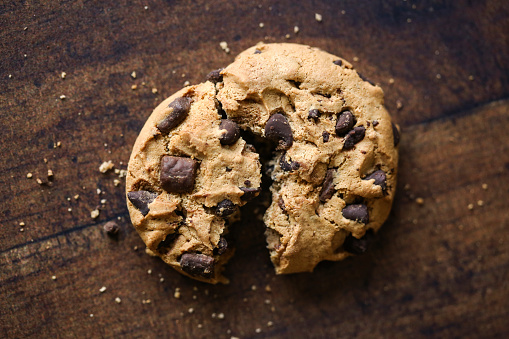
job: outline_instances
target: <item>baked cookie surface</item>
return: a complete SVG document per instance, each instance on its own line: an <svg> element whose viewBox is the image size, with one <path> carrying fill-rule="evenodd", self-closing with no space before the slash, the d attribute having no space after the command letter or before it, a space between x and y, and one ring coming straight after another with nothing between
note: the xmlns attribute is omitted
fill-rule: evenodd
<svg viewBox="0 0 509 339"><path fill-rule="evenodd" d="M227 238L227 227L237 216L237 206L241 206L258 194L261 180L259 157L241 137L237 124L227 119L222 119L217 107L215 84L209 81L202 84L184 88L161 103L151 114L136 141L129 162L126 182L127 202L132 223L147 246L148 252L159 257L177 270L195 279L211 283L228 282L221 273L223 266L232 254Z"/></svg>
<svg viewBox="0 0 509 339"><path fill-rule="evenodd" d="M271 161L272 203L263 217L267 228L266 235L271 258L277 273L290 273L312 271L319 262L325 260L340 260L350 255L364 252L374 234L388 217L395 193L398 153L399 132L383 105L383 92L381 88L363 80L347 61L318 49L296 44L260 44L241 53L232 64L221 71L223 82L218 84L218 98L229 117L243 128L273 141L277 147L276 157Z"/></svg>

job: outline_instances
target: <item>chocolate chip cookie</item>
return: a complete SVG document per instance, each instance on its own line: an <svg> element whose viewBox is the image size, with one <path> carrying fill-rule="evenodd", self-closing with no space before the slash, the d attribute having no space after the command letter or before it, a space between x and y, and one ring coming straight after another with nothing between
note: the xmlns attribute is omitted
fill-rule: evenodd
<svg viewBox="0 0 509 339"><path fill-rule="evenodd" d="M216 90L214 82L208 81L202 84L184 88L161 103L150 116L137 139L129 162L126 186L128 207L133 225L145 243L149 253L156 255L180 272L195 279L211 283L228 282L221 272L226 261L231 257L232 251L228 243L228 226L238 215L238 208L259 194L261 180L259 156L240 136L239 126L234 122L221 116L216 98Z"/></svg>
<svg viewBox="0 0 509 339"><path fill-rule="evenodd" d="M347 61L318 49L294 44L262 44L242 52L232 64L221 71L222 78L217 84L219 91L217 97L229 118L241 127L274 142L276 154L270 165L272 202L264 216L268 246L271 258L277 273L290 273L312 271L319 262L325 260L340 260L350 255L363 253L368 247L375 234L388 216L395 193L398 153L399 132L383 105L382 89L361 77Z"/></svg>

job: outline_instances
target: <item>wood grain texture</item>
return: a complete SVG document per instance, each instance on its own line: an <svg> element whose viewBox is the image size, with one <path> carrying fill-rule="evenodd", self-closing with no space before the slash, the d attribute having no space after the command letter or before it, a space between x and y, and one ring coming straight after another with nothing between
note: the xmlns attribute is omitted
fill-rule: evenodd
<svg viewBox="0 0 509 339"><path fill-rule="evenodd" d="M161 1L143 2L74 0L61 2L5 1L0 4L0 139L0 226L0 337L73 337L272 338L429 337L507 337L509 309L509 136L509 3L502 1L353 1L260 1L256 3L237 1ZM378 241L370 253L337 263L321 263L313 274L274 276L265 246L260 212L265 206L261 198L243 210L245 221L232 230L238 249L225 274L232 280L229 286L211 286L191 281L143 252L143 244L129 223L123 185L114 186L115 173L99 174L98 167L103 161L112 160L117 168L124 169L136 136L155 105L183 86L183 82L200 83L210 70L229 64L236 54L260 41L277 42L287 41L312 45L350 60L360 72L384 88L387 108L402 127L399 186L392 215L380 232ZM122 229L117 239L109 238L102 230L103 223L117 219ZM47 169L55 172L51 184L37 185L37 177L47 182ZM232 52L225 54L218 44L226 40ZM101 214L93 220L89 212L99 206ZM322 13L323 22L314 21L314 13ZM175 289L180 288L181 298L174 298ZM425 200L421 206L414 201L418 196Z"/></svg>

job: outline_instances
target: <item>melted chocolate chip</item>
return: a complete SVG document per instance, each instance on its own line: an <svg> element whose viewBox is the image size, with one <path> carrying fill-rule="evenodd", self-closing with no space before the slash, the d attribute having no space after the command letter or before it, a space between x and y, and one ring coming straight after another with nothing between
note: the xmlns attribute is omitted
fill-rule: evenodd
<svg viewBox="0 0 509 339"><path fill-rule="evenodd" d="M325 202L328 200L335 194L336 190L333 183L334 175L336 171L336 169L328 169L323 183L322 188L319 195L319 198L321 202Z"/></svg>
<svg viewBox="0 0 509 339"><path fill-rule="evenodd" d="M337 119L337 122L335 128L336 134L339 136L343 136L349 132L353 127L355 124L356 120L354 116L351 111L347 110L340 113Z"/></svg>
<svg viewBox="0 0 509 339"><path fill-rule="evenodd" d="M188 114L192 103L192 99L188 97L180 97L171 102L168 107L173 109L171 113L163 120L156 127L164 134L168 134L173 128L177 127L180 123L184 121Z"/></svg>
<svg viewBox="0 0 509 339"><path fill-rule="evenodd" d="M231 201L227 199L221 201L216 207L215 213L217 216L224 217L228 216L235 212L236 208L235 204Z"/></svg>
<svg viewBox="0 0 509 339"><path fill-rule="evenodd" d="M367 206L363 204L353 204L345 207L342 211L343 216L348 219L357 221L365 224L369 223L369 215Z"/></svg>
<svg viewBox="0 0 509 339"><path fill-rule="evenodd" d="M315 120L319 118L321 114L321 112L317 109L312 109L311 110L310 109L308 113L308 117L309 119L313 119Z"/></svg>
<svg viewBox="0 0 509 339"><path fill-rule="evenodd" d="M193 191L196 176L196 172L199 166L199 162L190 158L170 156L165 155L161 160L160 182L163 189L171 193L184 193Z"/></svg>
<svg viewBox="0 0 509 339"><path fill-rule="evenodd" d="M340 66L342 66L342 60L340 59L333 61L334 64Z"/></svg>
<svg viewBox="0 0 509 339"><path fill-rule="evenodd" d="M192 276L199 276L205 278L209 278L213 276L214 270L214 258L206 255L194 253L187 253L183 254L180 260L180 265L182 270Z"/></svg>
<svg viewBox="0 0 509 339"><path fill-rule="evenodd" d="M400 134L398 129L394 123L392 123L393 136L394 142L394 144L395 148L399 143L400 139Z"/></svg>
<svg viewBox="0 0 509 339"><path fill-rule="evenodd" d="M103 227L104 231L110 236L114 236L117 235L120 230L120 226L114 221L108 221Z"/></svg>
<svg viewBox="0 0 509 339"><path fill-rule="evenodd" d="M344 143L343 149L345 150L349 150L353 148L355 144L359 142L364 139L365 133L365 128L362 126L358 126L360 127L356 127L347 134L345 138Z"/></svg>
<svg viewBox="0 0 509 339"><path fill-rule="evenodd" d="M250 180L246 180L245 179L244 184L246 187L250 187L251 185L251 181Z"/></svg>
<svg viewBox="0 0 509 339"><path fill-rule="evenodd" d="M343 245L345 250L353 254L361 254L365 253L373 242L375 238L374 233L372 229L368 229L363 237L359 239L354 237L350 234L346 238Z"/></svg>
<svg viewBox="0 0 509 339"><path fill-rule="evenodd" d="M254 188L240 187L240 191L241 190L245 193L241 196L241 200L245 201L249 201L256 197L261 192L261 188Z"/></svg>
<svg viewBox="0 0 509 339"><path fill-rule="evenodd" d="M324 144L325 143L329 141L330 134L326 131L323 131L322 136Z"/></svg>
<svg viewBox="0 0 509 339"><path fill-rule="evenodd" d="M225 238L224 237L220 237L220 238L217 245L216 249L215 249L217 254L220 255L226 252L227 248L228 248L228 244Z"/></svg>
<svg viewBox="0 0 509 339"><path fill-rule="evenodd" d="M215 84L223 81L223 76L219 73L225 68L219 68L219 69L212 71L208 74L206 80L211 82Z"/></svg>
<svg viewBox="0 0 509 339"><path fill-rule="evenodd" d="M300 167L300 163L293 161L290 163L286 161L286 152L281 155L279 162L280 167L285 171L294 171L299 169Z"/></svg>
<svg viewBox="0 0 509 339"><path fill-rule="evenodd" d="M385 192L386 186L386 174L385 172L381 170L378 170L365 177L364 180L369 180L374 179L374 184L377 185L381 186L382 190L384 190Z"/></svg>
<svg viewBox="0 0 509 339"><path fill-rule="evenodd" d="M222 130L223 130L227 131L221 135L220 139L220 143L223 145L231 145L233 144L239 139L240 135L240 131L239 127L236 123L231 120L227 119L222 119L219 127L221 131Z"/></svg>
<svg viewBox="0 0 509 339"><path fill-rule="evenodd" d="M379 122L376 120L375 119L372 123L374 128L375 127L378 126Z"/></svg>
<svg viewBox="0 0 509 339"><path fill-rule="evenodd" d="M180 234L176 232L174 233L173 233L166 235L165 239L160 242L157 247L157 250L160 252L167 253L172 246L173 248L173 244Z"/></svg>
<svg viewBox="0 0 509 339"><path fill-rule="evenodd" d="M157 194L155 193L139 190L141 191L138 191L128 192L127 195L130 202L141 212L143 216L145 216L149 213L149 209L148 206L157 196Z"/></svg>
<svg viewBox="0 0 509 339"><path fill-rule="evenodd" d="M271 115L265 126L265 137L271 140L278 141L280 146L284 149L287 149L291 147L293 143L293 136L291 128L287 119L285 116L279 113Z"/></svg>

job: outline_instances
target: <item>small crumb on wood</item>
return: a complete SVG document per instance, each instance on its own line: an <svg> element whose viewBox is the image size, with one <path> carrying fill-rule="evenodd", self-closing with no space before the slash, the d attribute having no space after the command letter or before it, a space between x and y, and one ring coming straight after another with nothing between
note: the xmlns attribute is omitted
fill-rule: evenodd
<svg viewBox="0 0 509 339"><path fill-rule="evenodd" d="M144 299L146 300L142 300L142 304L151 304L151 299Z"/></svg>
<svg viewBox="0 0 509 339"><path fill-rule="evenodd" d="M483 206L484 204L483 200L478 200L477 203L478 206Z"/></svg>
<svg viewBox="0 0 509 339"><path fill-rule="evenodd" d="M294 26L294 31L293 29L295 35L296 34L300 31L298 30L300 30L298 26Z"/></svg>
<svg viewBox="0 0 509 339"><path fill-rule="evenodd" d="M104 293L107 289L105 286L102 286L99 290L100 293Z"/></svg>
<svg viewBox="0 0 509 339"><path fill-rule="evenodd" d="M190 313L190 314L194 313L194 307L193 309L192 307L188 309L188 313Z"/></svg>
<svg viewBox="0 0 509 339"><path fill-rule="evenodd" d="M389 84L394 84L395 80L392 78L389 79Z"/></svg>
<svg viewBox="0 0 509 339"><path fill-rule="evenodd" d="M113 180L114 186L119 186L121 182L119 181L121 180L115 179Z"/></svg>
<svg viewBox="0 0 509 339"><path fill-rule="evenodd" d="M148 275L152 274L152 270L150 269L148 269L147 272L147 274L150 274Z"/></svg>
<svg viewBox="0 0 509 339"><path fill-rule="evenodd" d="M50 169L49 168L47 174L48 178L52 178L54 175L53 171Z"/></svg>
<svg viewBox="0 0 509 339"><path fill-rule="evenodd" d="M251 291L252 289L253 291L257 290L257 286L256 285L252 285L251 287Z"/></svg>
<svg viewBox="0 0 509 339"><path fill-rule="evenodd" d="M224 319L225 317L224 313L219 313L217 316L218 319Z"/></svg>
<svg viewBox="0 0 509 339"><path fill-rule="evenodd" d="M488 184L484 183L482 185L482 189L487 190L488 188Z"/></svg>
<svg viewBox="0 0 509 339"><path fill-rule="evenodd" d="M26 176L29 180L30 179L33 177L33 174L29 172L29 174L28 172Z"/></svg>
<svg viewBox="0 0 509 339"><path fill-rule="evenodd" d="M43 185L43 181L39 178L37 178L36 181L39 185Z"/></svg>
<svg viewBox="0 0 509 339"><path fill-rule="evenodd" d="M265 290L267 292L271 292L272 291L270 285L266 285Z"/></svg>
<svg viewBox="0 0 509 339"><path fill-rule="evenodd" d="M91 319L92 318L94 317L94 314L91 314L89 315Z"/></svg>
<svg viewBox="0 0 509 339"><path fill-rule="evenodd" d="M118 305L119 304L121 303L121 298L117 297L116 296L115 301Z"/></svg>
<svg viewBox="0 0 509 339"><path fill-rule="evenodd" d="M157 88L153 87L155 88L152 88L152 92L153 94L157 94L158 92Z"/></svg>
<svg viewBox="0 0 509 339"><path fill-rule="evenodd" d="M54 275L50 278L53 280L57 280L57 276L55 275Z"/></svg>
<svg viewBox="0 0 509 339"><path fill-rule="evenodd" d="M322 22L323 17L322 16L321 14L317 13L315 13L315 20L318 22Z"/></svg>
<svg viewBox="0 0 509 339"><path fill-rule="evenodd" d="M102 193L101 189L97 188L96 190L96 194L99 195Z"/></svg>
<svg viewBox="0 0 509 339"><path fill-rule="evenodd" d="M180 288L176 287L178 288L175 288L174 294L174 298L175 298L179 299L181 296Z"/></svg>
<svg viewBox="0 0 509 339"><path fill-rule="evenodd" d="M255 331L257 333L261 333L262 331L262 329L260 328L256 328Z"/></svg>
<svg viewBox="0 0 509 339"><path fill-rule="evenodd" d="M185 87L189 86L190 84L190 82L189 81L185 81L183 85Z"/></svg>
<svg viewBox="0 0 509 339"><path fill-rule="evenodd" d="M131 73L131 77L134 79L138 78L137 77L136 71L134 71Z"/></svg>
<svg viewBox="0 0 509 339"><path fill-rule="evenodd" d="M96 219L99 216L100 212L98 209L94 209L96 210L92 210L90 214L92 219Z"/></svg>
<svg viewBox="0 0 509 339"><path fill-rule="evenodd" d="M134 83L131 87L132 90L136 90L137 89L137 85L135 84Z"/></svg>
<svg viewBox="0 0 509 339"><path fill-rule="evenodd" d="M62 100L65 100L66 98L66 96L64 95L60 95L60 97L58 97Z"/></svg>
<svg viewBox="0 0 509 339"><path fill-rule="evenodd" d="M467 208L470 210L473 210L474 208L474 204L470 203L472 204L468 204Z"/></svg>
<svg viewBox="0 0 509 339"><path fill-rule="evenodd" d="M415 202L420 205L423 205L424 203L424 199L420 197L419 197L415 199Z"/></svg>
<svg viewBox="0 0 509 339"><path fill-rule="evenodd" d="M224 52L228 54L230 51L230 50L226 41L221 41L219 44L221 48Z"/></svg>
<svg viewBox="0 0 509 339"><path fill-rule="evenodd" d="M274 323L272 321L268 321L267 324L268 327L272 327Z"/></svg>
<svg viewBox="0 0 509 339"><path fill-rule="evenodd" d="M80 194L76 194L75 196L74 194L74 199L77 200L78 200L80 196L78 195Z"/></svg>
<svg viewBox="0 0 509 339"><path fill-rule="evenodd" d="M25 221L24 223L23 221L19 223L19 226L25 226Z"/></svg>
<svg viewBox="0 0 509 339"><path fill-rule="evenodd" d="M66 72L62 72L61 74L61 78L64 79L66 78Z"/></svg>
<svg viewBox="0 0 509 339"><path fill-rule="evenodd" d="M290 37L290 34L286 34L285 37L286 39L290 39L291 35Z"/></svg>

